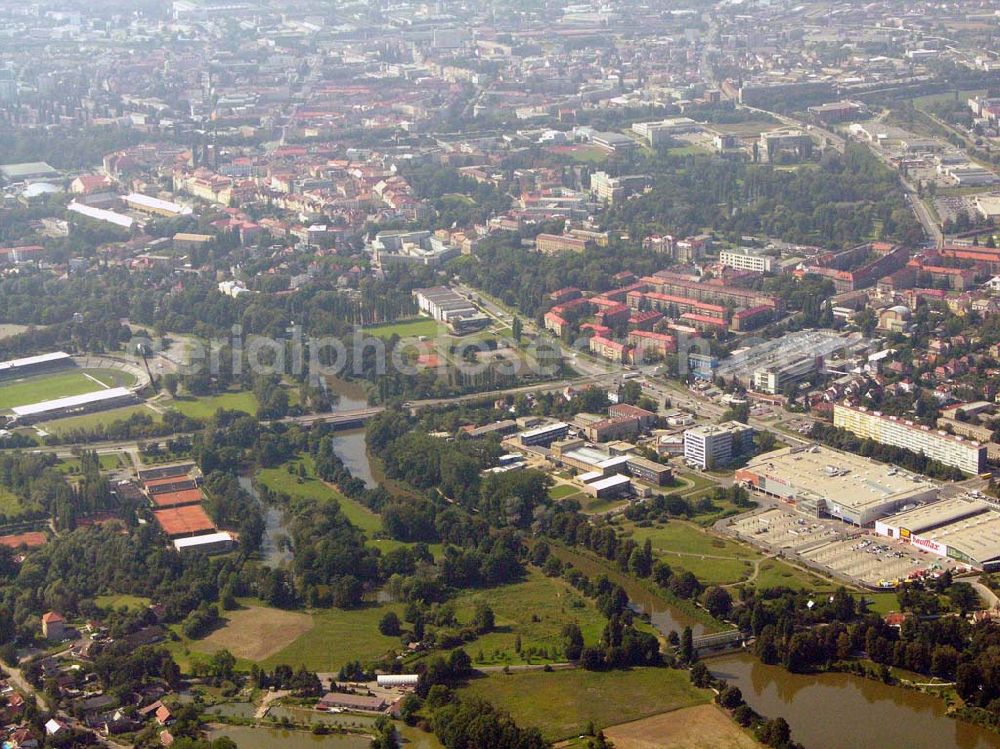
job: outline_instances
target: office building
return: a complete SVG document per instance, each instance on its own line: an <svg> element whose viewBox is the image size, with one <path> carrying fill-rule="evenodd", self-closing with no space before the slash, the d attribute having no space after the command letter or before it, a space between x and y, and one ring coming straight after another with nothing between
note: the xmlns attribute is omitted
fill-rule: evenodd
<svg viewBox="0 0 1000 749"><path fill-rule="evenodd" d="M759 368L754 373L754 389L759 392L774 394L781 394L789 384L796 384L806 379L819 370L822 359L811 355L807 355L784 364Z"/></svg>
<svg viewBox="0 0 1000 749"><path fill-rule="evenodd" d="M753 448L753 429L747 425L737 422L728 422L718 425L706 425L692 428L684 432L684 455L685 461L705 470L726 465L736 457L751 452Z"/></svg>

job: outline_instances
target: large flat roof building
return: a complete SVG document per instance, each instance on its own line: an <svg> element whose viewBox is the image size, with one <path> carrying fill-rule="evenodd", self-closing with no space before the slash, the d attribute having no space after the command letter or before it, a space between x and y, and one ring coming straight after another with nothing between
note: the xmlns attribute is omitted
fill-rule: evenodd
<svg viewBox="0 0 1000 749"><path fill-rule="evenodd" d="M983 444L896 417L859 407L838 404L834 405L834 426L847 430L865 439L870 439L881 444L896 446L925 456L947 466L951 466L970 474L977 474L982 471L986 461L987 448Z"/></svg>
<svg viewBox="0 0 1000 749"><path fill-rule="evenodd" d="M67 366L72 364L72 357L67 353L59 351L35 356L21 358L0 362L0 378L8 376L22 377L42 369L54 368L60 366Z"/></svg>
<svg viewBox="0 0 1000 749"><path fill-rule="evenodd" d="M12 408L13 415L19 423L25 424L41 420L52 419L67 415L106 409L135 402L138 398L133 392L123 387L115 387L79 395L61 398Z"/></svg>
<svg viewBox="0 0 1000 749"><path fill-rule="evenodd" d="M890 465L877 462L867 458L818 445L804 447L785 448L756 457L736 473L736 479L763 493L797 504L805 511L816 514L825 514L861 526L868 525L908 505L929 501L937 497L937 487L928 480Z"/></svg>
<svg viewBox="0 0 1000 749"><path fill-rule="evenodd" d="M887 517L876 523L875 529L879 534L907 542L925 551L944 557L952 558L988 570L1000 568L1000 514L984 503L960 498L953 498Z"/></svg>

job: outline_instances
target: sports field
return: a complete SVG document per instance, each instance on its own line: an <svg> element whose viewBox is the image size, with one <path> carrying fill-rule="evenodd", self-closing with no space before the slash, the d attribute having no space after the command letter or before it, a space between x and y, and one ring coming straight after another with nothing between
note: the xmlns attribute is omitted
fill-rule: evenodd
<svg viewBox="0 0 1000 749"><path fill-rule="evenodd" d="M306 614L259 606L250 606L239 610L221 612L226 621L225 625L215 630L202 639L191 641L190 646L193 651L210 654L226 648L238 658L253 661L261 661L280 651L313 628L314 618Z"/></svg>
<svg viewBox="0 0 1000 749"><path fill-rule="evenodd" d="M79 395L117 386L131 386L134 382L134 377L124 371L104 369L68 369L63 371L4 381L0 382L0 411L17 407L65 397Z"/></svg>
<svg viewBox="0 0 1000 749"><path fill-rule="evenodd" d="M430 338L445 334L447 330L444 326L429 318L418 318L407 320L394 323L372 326L362 328L363 333L379 338L388 339L394 334L402 338L426 336Z"/></svg>
<svg viewBox="0 0 1000 749"><path fill-rule="evenodd" d="M30 328L30 326L13 324L0 324L0 340L12 337L24 332Z"/></svg>
<svg viewBox="0 0 1000 749"><path fill-rule="evenodd" d="M520 725L538 727L546 739L553 741L583 734L590 720L599 729L682 708L708 703L713 693L691 686L687 671L662 668L636 668L629 670L602 672L594 672L581 669L549 672L537 671L506 674L500 673L473 679L459 692L463 695L477 695L508 711Z"/></svg>

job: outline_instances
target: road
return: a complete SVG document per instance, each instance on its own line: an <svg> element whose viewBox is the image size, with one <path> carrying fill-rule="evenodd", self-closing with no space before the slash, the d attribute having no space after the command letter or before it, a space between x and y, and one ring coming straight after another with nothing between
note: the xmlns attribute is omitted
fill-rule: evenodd
<svg viewBox="0 0 1000 749"><path fill-rule="evenodd" d="M8 674L9 680L14 687L26 695L34 696L40 709L46 712L50 709L44 694L36 690L27 680L20 669L5 665L3 670Z"/></svg>
<svg viewBox="0 0 1000 749"><path fill-rule="evenodd" d="M993 609L1000 608L1000 599L990 588L978 581L978 577L968 577L964 578L956 578L957 581L968 582L984 602L987 609Z"/></svg>
<svg viewBox="0 0 1000 749"><path fill-rule="evenodd" d="M570 347L554 336L551 341L558 343L562 356L575 369L583 375L593 376L611 374L622 369L617 366L612 363L591 357L588 353ZM505 327L512 326L514 316L483 292L456 281L454 288L461 294L478 305L488 315ZM529 335L537 337L546 331L539 330L533 320L521 318L523 331Z"/></svg>

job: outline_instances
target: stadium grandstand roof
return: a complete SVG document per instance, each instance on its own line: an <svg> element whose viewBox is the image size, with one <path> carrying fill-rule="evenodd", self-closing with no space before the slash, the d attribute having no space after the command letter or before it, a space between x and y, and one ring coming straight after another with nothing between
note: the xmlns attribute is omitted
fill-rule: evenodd
<svg viewBox="0 0 1000 749"><path fill-rule="evenodd" d="M0 373L4 372L41 364L65 360L70 360L72 356L62 351L0 362Z"/></svg>
<svg viewBox="0 0 1000 749"><path fill-rule="evenodd" d="M116 387L83 394L56 399L28 405L15 407L11 410L17 417L32 416L65 409L89 405L132 395L131 391L123 387Z"/></svg>

